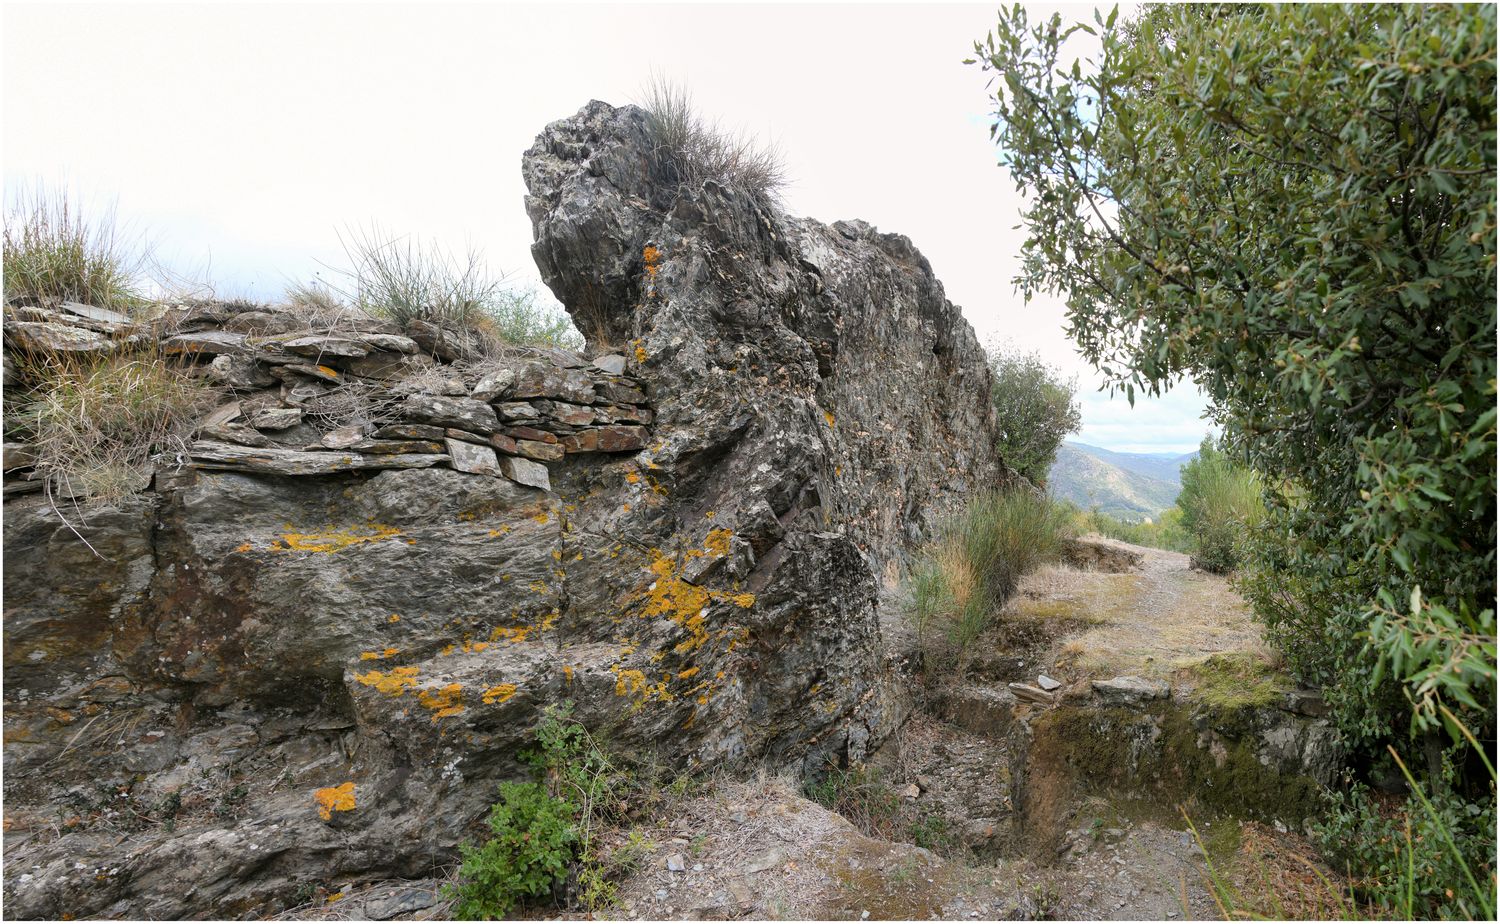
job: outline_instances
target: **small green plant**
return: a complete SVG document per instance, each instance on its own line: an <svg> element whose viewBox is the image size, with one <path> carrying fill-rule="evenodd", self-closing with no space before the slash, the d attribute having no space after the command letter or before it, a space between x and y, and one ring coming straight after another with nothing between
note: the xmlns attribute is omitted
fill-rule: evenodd
<svg viewBox="0 0 1500 924"><path fill-rule="evenodd" d="M484 305L481 312L474 320L474 327L503 343L512 345L554 347L577 351L583 347L583 339L575 328L566 312L534 288L503 290Z"/></svg>
<svg viewBox="0 0 1500 924"><path fill-rule="evenodd" d="M908 834L912 842L920 847L941 852L951 850L955 843L955 838L946 819L941 815L931 812L924 814L908 826Z"/></svg>
<svg viewBox="0 0 1500 924"><path fill-rule="evenodd" d="M1448 786L1458 778L1451 763L1446 762L1438 785L1430 795L1410 773L1393 748L1390 752L1409 784L1409 795L1403 802L1382 804L1367 787L1357 784L1327 793L1329 812L1312 833L1327 856L1351 870L1355 891L1367 904L1406 919L1495 919L1496 805L1494 790L1477 798L1467 798Z"/></svg>
<svg viewBox="0 0 1500 924"><path fill-rule="evenodd" d="M4 296L7 301L27 299L45 302L71 300L115 310L132 310L142 303L137 288L144 252L132 247L118 235L112 211L94 219L87 218L69 197L38 186L15 197L7 209L3 237Z"/></svg>
<svg viewBox="0 0 1500 924"><path fill-rule="evenodd" d="M1072 532L1072 518L1067 508L1028 488L1015 488L1008 491L986 491L974 498L963 512L947 525L938 539L920 551L910 574L908 612L925 650L932 643L962 653L995 621L1001 608L1013 596L1023 575L1060 555L1063 542Z"/></svg>
<svg viewBox="0 0 1500 924"><path fill-rule="evenodd" d="M804 790L811 800L839 814L868 836L886 840L895 840L902 830L899 821L901 808L900 797L890 789L877 769L857 764L848 768L830 767L822 777L805 783Z"/></svg>
<svg viewBox="0 0 1500 924"><path fill-rule="evenodd" d="M482 847L463 846L458 885L451 887L451 895L458 900L453 911L458 918L468 920L493 920L502 918L519 902L548 895L567 876L578 842L576 823L578 808L572 802L549 793L541 783L505 783L499 785L499 801L493 806L487 823L493 835Z"/></svg>

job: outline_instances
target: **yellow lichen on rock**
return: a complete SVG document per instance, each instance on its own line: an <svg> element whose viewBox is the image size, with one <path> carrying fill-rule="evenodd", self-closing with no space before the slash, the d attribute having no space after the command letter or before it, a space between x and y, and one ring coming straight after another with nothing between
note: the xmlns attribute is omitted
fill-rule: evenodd
<svg viewBox="0 0 1500 924"><path fill-rule="evenodd" d="M355 679L362 684L373 687L379 692L394 696L401 696L408 688L416 685L419 669L414 666L392 668L388 673L374 670L361 675L355 675Z"/></svg>
<svg viewBox="0 0 1500 924"><path fill-rule="evenodd" d="M728 555L730 550L730 543L734 533L730 529L718 528L709 531L705 540L705 548L708 553L716 557L723 557Z"/></svg>
<svg viewBox="0 0 1500 924"><path fill-rule="evenodd" d="M484 704L494 704L503 703L515 695L517 691L517 685L509 683L503 683L488 688L483 692L481 697Z"/></svg>
<svg viewBox="0 0 1500 924"><path fill-rule="evenodd" d="M418 696L418 703L434 712L433 720L457 715L465 711L462 701L462 686L457 683L451 683L436 690L422 690Z"/></svg>
<svg viewBox="0 0 1500 924"><path fill-rule="evenodd" d="M360 656L360 660L376 660L389 658L399 654L399 649L393 647L389 647L380 652L370 651L362 652Z"/></svg>
<svg viewBox="0 0 1500 924"><path fill-rule="evenodd" d="M355 785L353 781L349 781L337 786L322 788L315 791L314 796L320 817L325 821L331 820L333 812L351 811L356 808Z"/></svg>
<svg viewBox="0 0 1500 924"><path fill-rule="evenodd" d="M307 533L287 532L271 547L273 551L297 551L327 553L334 553L351 546L393 538L401 535L401 530L395 527L378 524L370 524L366 526L351 526L341 529Z"/></svg>

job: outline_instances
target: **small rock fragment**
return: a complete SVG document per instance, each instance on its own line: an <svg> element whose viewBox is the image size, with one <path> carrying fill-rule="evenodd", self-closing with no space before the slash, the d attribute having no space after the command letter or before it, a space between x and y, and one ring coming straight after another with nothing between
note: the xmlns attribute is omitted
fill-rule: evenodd
<svg viewBox="0 0 1500 924"><path fill-rule="evenodd" d="M493 448L448 438L445 442L449 453L452 457L452 467L459 471L476 474L498 476L502 471Z"/></svg>

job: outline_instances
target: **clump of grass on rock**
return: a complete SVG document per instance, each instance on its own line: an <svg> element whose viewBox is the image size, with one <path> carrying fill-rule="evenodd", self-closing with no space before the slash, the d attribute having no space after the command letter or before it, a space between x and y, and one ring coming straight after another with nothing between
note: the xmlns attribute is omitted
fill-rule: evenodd
<svg viewBox="0 0 1500 924"><path fill-rule="evenodd" d="M788 181L784 157L774 145L763 145L747 134L727 131L717 123L705 120L696 110L691 95L684 87L656 77L645 87L642 105L649 115L649 126L654 144L654 167L659 177L680 187L698 186L710 180L736 187L762 199L773 200Z"/></svg>
<svg viewBox="0 0 1500 924"><path fill-rule="evenodd" d="M16 397L14 409L7 407L6 433L19 432L34 449L37 475L49 478L55 492L69 497L86 497L99 504L114 502L143 487L149 476L150 456L184 442L198 419L214 403L214 390L174 369L152 352L87 360L67 360L56 357L36 358L22 375L35 384L28 393Z"/></svg>
<svg viewBox="0 0 1500 924"><path fill-rule="evenodd" d="M544 304L535 290L516 290L508 286L504 276L491 273L478 250L470 249L460 256L433 243L424 244L412 236L395 237L374 226L349 231L342 241L352 268L343 271L349 282L348 290L341 293L353 306L407 329L415 322L424 322L447 329L475 333L491 348L509 346L540 346L578 349L583 343L564 311ZM303 286L287 292L293 303L324 309L332 293Z"/></svg>
<svg viewBox="0 0 1500 924"><path fill-rule="evenodd" d="M28 301L43 303L74 301L127 312L143 304L137 289L144 253L128 244L117 231L112 211L90 220L68 196L39 187L17 194L6 211L3 239L4 296L7 302Z"/></svg>

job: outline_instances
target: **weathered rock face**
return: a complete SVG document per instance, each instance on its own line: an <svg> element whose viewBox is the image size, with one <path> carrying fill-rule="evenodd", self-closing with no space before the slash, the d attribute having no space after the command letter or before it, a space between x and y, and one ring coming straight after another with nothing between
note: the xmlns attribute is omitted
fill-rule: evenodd
<svg viewBox="0 0 1500 924"><path fill-rule="evenodd" d="M78 528L101 560L35 495L5 505L7 896L12 915L223 916L274 910L293 902L298 882L424 875L447 858L494 797L494 782L513 776L542 706L566 702L626 760L652 751L679 765L816 764L866 753L900 718L887 679L876 611L905 546L963 493L1009 477L995 453L986 363L970 329L910 242L855 221L829 226L791 217L729 185L677 190L653 182L643 112L596 103L547 128L523 160L538 266L590 340L592 360L553 353L474 363L473 345L453 332L387 329L372 319L343 319L335 331L310 331L274 311L201 311L169 331L168 351L235 393L186 452L160 460L151 492ZM370 412L333 411L343 395Z"/></svg>

